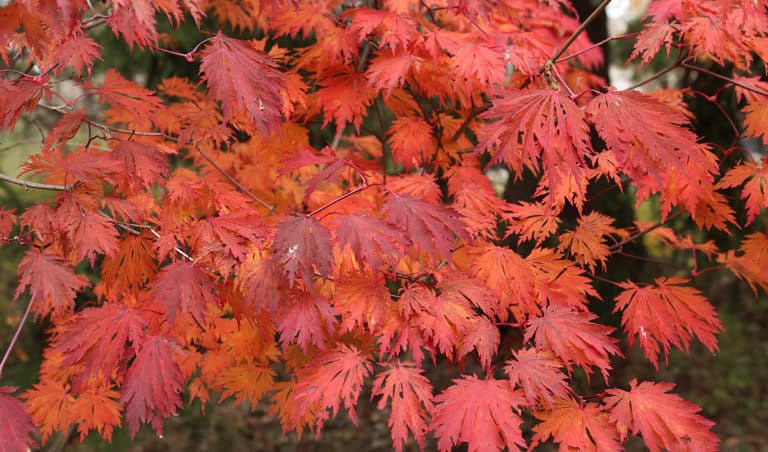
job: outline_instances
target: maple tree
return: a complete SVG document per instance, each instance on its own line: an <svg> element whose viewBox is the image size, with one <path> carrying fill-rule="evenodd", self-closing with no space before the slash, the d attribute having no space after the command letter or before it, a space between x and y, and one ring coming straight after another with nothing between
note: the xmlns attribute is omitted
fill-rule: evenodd
<svg viewBox="0 0 768 452"><path fill-rule="evenodd" d="M76 428L83 439L91 430L108 439L124 423L133 435L146 423L162 434L163 421L183 408L182 393L205 402L216 396L253 406L266 397L285 430L321 432L326 421L344 411L353 419L363 388L370 387L378 409L387 410L394 449L402 450L411 437L421 448L431 434L441 451L466 442L470 450L521 449L553 439L562 449L619 450L630 434L640 436L651 450L716 450L718 441L699 408L675 394L671 383L642 381L618 388L610 375L614 364L636 341L653 367L674 348L687 350L695 340L714 352L722 327L714 306L690 280L718 268L729 270L755 290L768 290L768 239L764 211L768 204L768 157L757 159L739 144L742 137L768 141L768 84L761 69L768 60L768 12L763 2L750 0L652 1L641 32L616 38L633 40L632 61L647 66L657 55L678 56L670 65L625 91L610 86L598 75L604 42L593 45L582 31L610 1L580 20L567 0L307 0L155 0L88 2L80 0L17 0L0 8L0 128L12 131L26 116L41 110L57 118L36 152L23 163L19 178L2 174L2 180L55 194L21 211L0 209L0 239L25 246L14 301L29 298L18 330L31 315L51 322L38 383L22 393L8 384L0 386L0 451L24 450L47 440L53 432ZM742 122L725 115L735 131L731 147L715 146L694 133L687 88L648 91L653 81L678 67L724 81L722 92L740 101ZM105 28L132 51L168 54L196 70L199 78L167 77L150 89L114 70L94 71L103 51L96 32ZM648 237L691 257L688 268L648 281L610 281L605 273L624 246ZM596 187L606 187L637 203L658 199L659 223L623 223L598 209ZM494 165L504 165L515 179L535 177L535 193L516 202L500 197L484 171ZM746 231L736 248L698 239L692 228L674 228L668 220L685 215L701 230ZM159 24L190 22L202 32L196 46L184 49ZM572 384L581 372L604 386L599 394L580 394ZM600 322L593 306L610 304L622 330ZM429 368L448 363L453 380L443 387L431 379ZM602 297L596 284L607 283L620 291L616 297ZM525 417L536 419L527 442L521 426ZM0 361L0 377L19 332ZM61 89L64 80L79 89L76 94Z"/></svg>

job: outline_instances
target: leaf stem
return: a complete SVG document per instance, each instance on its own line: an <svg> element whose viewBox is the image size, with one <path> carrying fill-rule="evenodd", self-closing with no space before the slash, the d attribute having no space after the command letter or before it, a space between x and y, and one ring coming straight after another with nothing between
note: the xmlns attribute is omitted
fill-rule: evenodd
<svg viewBox="0 0 768 452"><path fill-rule="evenodd" d="M337 197L307 214L307 217L311 217L324 210L343 200L360 192L370 187L377 186L381 184L374 183L369 185L362 185Z"/></svg>
<svg viewBox="0 0 768 452"><path fill-rule="evenodd" d="M603 0L597 7L579 26L555 54L549 59L549 63L554 64L573 43L584 30L598 17L607 6L611 0Z"/></svg>
<svg viewBox="0 0 768 452"><path fill-rule="evenodd" d="M2 376L3 369L6 363L9 358L10 354L16 343L20 335L20 333L31 311L31 307L34 301L35 294L33 293L23 315L11 340L3 356L2 361L0 361L0 376Z"/></svg>
<svg viewBox="0 0 768 452"><path fill-rule="evenodd" d="M214 168L234 185L253 200L267 209L270 213L274 213L275 207L267 203L252 193L238 181L230 175L221 167L197 145L195 147L202 157L204 157Z"/></svg>

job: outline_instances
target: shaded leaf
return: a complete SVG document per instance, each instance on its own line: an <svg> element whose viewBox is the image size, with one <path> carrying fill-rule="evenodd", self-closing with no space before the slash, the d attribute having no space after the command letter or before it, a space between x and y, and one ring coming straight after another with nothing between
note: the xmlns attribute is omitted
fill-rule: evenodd
<svg viewBox="0 0 768 452"><path fill-rule="evenodd" d="M159 336L149 336L143 342L135 359L128 369L121 390L120 402L125 408L126 422L133 439L142 423L150 423L158 434L162 435L164 418L174 414L183 406L180 394L183 390L183 378L180 368L173 359L174 347L166 338Z"/></svg>
<svg viewBox="0 0 768 452"><path fill-rule="evenodd" d="M205 48L200 69L202 78L208 85L211 96L221 103L222 109L226 118L232 120L238 112L245 111L249 118L263 134L269 134L276 131L281 122L282 102L280 91L285 85L285 77L276 69L276 65L270 57L254 48L244 41L227 37L218 32Z"/></svg>
<svg viewBox="0 0 768 452"><path fill-rule="evenodd" d="M32 436L38 433L37 429L31 417L27 412L23 404L12 395L18 388L7 386L0 386L0 452L13 452L27 450L38 447L37 443Z"/></svg>
<svg viewBox="0 0 768 452"><path fill-rule="evenodd" d="M218 304L218 300L215 294L217 290L216 286L209 276L192 262L174 262L161 269L152 287L154 296L163 307L169 323L174 325L179 312L190 313L199 323L205 323L204 319L209 307Z"/></svg>

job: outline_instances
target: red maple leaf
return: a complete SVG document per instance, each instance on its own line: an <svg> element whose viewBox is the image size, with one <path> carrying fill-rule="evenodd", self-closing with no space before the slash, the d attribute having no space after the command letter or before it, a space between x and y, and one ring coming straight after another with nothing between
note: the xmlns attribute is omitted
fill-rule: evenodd
<svg viewBox="0 0 768 452"><path fill-rule="evenodd" d="M42 150L46 152L52 148L62 146L68 141L73 138L86 118L86 114L85 110L81 109L73 112L69 112L63 115L57 122L45 138Z"/></svg>
<svg viewBox="0 0 768 452"><path fill-rule="evenodd" d="M499 329L494 322L484 316L471 316L457 328L460 334L459 344L456 357L460 359L476 349L481 366L486 370L490 369L492 360L498 349L501 340Z"/></svg>
<svg viewBox="0 0 768 452"><path fill-rule="evenodd" d="M391 191L391 195L386 201L382 211L385 216L390 223L402 226L408 232L408 237L412 243L423 251L438 259L446 258L451 252L455 241L455 237L468 238L457 213L451 209L415 198L407 195L398 195Z"/></svg>
<svg viewBox="0 0 768 452"><path fill-rule="evenodd" d="M324 349L327 341L337 322L336 316L338 313L334 307L330 306L326 298L317 294L309 292L303 294L296 300L290 301L288 306L284 307L278 315L277 329L280 334L280 342L285 351L291 343L296 342L305 353L309 352L311 345L320 349Z"/></svg>
<svg viewBox="0 0 768 452"><path fill-rule="evenodd" d="M173 325L179 312L185 312L191 314L199 323L205 323L204 318L209 306L218 304L216 293L217 289L215 284L209 276L192 262L173 262L162 269L153 285L153 295L161 304L165 310L168 322Z"/></svg>
<svg viewBox="0 0 768 452"><path fill-rule="evenodd" d="M394 120L388 132L389 136L387 140L391 147L393 158L397 163L403 164L406 169L411 169L419 167L424 162L433 155L436 149L437 143L432 134L432 126L420 117L401 116Z"/></svg>
<svg viewBox="0 0 768 452"><path fill-rule="evenodd" d="M76 262L88 257L92 268L97 254L103 254L110 256L116 253L118 249L118 233L115 227L109 219L103 215L95 213L89 213L87 214L77 214L68 218L67 233L72 243L75 252Z"/></svg>
<svg viewBox="0 0 768 452"><path fill-rule="evenodd" d="M490 451L506 448L511 451L517 451L527 447L520 428L522 420L517 413L525 402L519 393L513 391L507 381L492 379L481 380L474 376L466 376L461 379L454 379L453 384L436 396L430 427L434 429L439 451L448 451L462 442L467 442L469 452Z"/></svg>
<svg viewBox="0 0 768 452"><path fill-rule="evenodd" d="M155 123L155 114L160 108L162 104L161 99L156 96L152 91L142 87L135 82L127 80L115 70L110 68L106 72L102 86L97 88L89 82L85 84L85 88L93 91L98 96L101 103L108 104L114 109L129 115L135 121L148 119Z"/></svg>
<svg viewBox="0 0 768 452"><path fill-rule="evenodd" d="M100 51L101 47L97 42L87 35L81 28L80 30L74 30L70 35L62 36L53 55L52 65L57 65L54 73L59 76L66 65L70 65L74 71L74 77L79 78L84 68L87 70L87 74L90 78L91 72L91 68L96 60L102 60Z"/></svg>
<svg viewBox="0 0 768 452"><path fill-rule="evenodd" d="M151 144L139 142L131 140L121 140L112 151L112 157L117 161L121 162L126 186L138 186L137 182L140 182L144 187L148 187L153 184L169 176L167 156L162 153L158 148Z"/></svg>
<svg viewBox="0 0 768 452"><path fill-rule="evenodd" d="M524 338L525 342L534 337L537 347L551 350L564 361L569 370L573 362L582 368L589 376L592 372L591 365L599 368L606 382L608 377L608 372L611 368L609 354L622 356L615 344L619 341L609 335L615 330L610 327L590 322L598 316L591 313L576 311L569 307L549 306L543 310L542 316L533 318L528 321Z"/></svg>
<svg viewBox="0 0 768 452"><path fill-rule="evenodd" d="M273 248L273 254L280 263L287 274L291 285L294 285L295 277L300 274L306 287L310 287L316 270L321 277L327 278L331 271L333 263L332 245L330 232L313 218L305 216L294 216L282 221L277 227Z"/></svg>
<svg viewBox="0 0 768 452"><path fill-rule="evenodd" d="M552 410L534 413L542 422L532 427L535 433L532 442L532 448L546 440L551 436L556 443L560 444L560 450L574 450L594 452L622 449L620 442L616 440L617 434L616 428L610 420L608 415L601 406L594 403L583 404L571 399L558 400Z"/></svg>
<svg viewBox="0 0 768 452"><path fill-rule="evenodd" d="M711 352L718 349L715 334L724 330L715 309L709 301L695 288L684 286L687 280L675 276L667 278L659 276L652 285L641 287L632 282L620 283L625 290L616 297L615 313L623 309L622 325L629 336L629 343L632 347L636 336L647 358L658 368L658 357L661 345L666 362L669 355L670 345L687 350L691 339L695 335Z"/></svg>
<svg viewBox="0 0 768 452"><path fill-rule="evenodd" d="M30 77L24 77L17 80L10 81L0 80L0 96L3 100L0 110L0 128L8 128L12 133L19 118L25 111L30 112L35 110L42 95L48 91L47 85L48 79L47 77L34 78Z"/></svg>
<svg viewBox="0 0 768 452"><path fill-rule="evenodd" d="M18 267L19 275L19 282L14 294L14 302L24 291L29 286L30 295L35 299L31 309L39 316L44 316L50 314L51 318L57 318L64 314L73 311L75 294L81 289L89 285L87 280L83 275L78 275L58 256L39 251L35 248L30 248L25 254Z"/></svg>
<svg viewBox="0 0 768 452"><path fill-rule="evenodd" d="M634 434L640 433L651 452L658 452L662 450L677 450L716 451L719 440L709 429L715 424L696 413L702 409L676 395L667 393L676 385L669 383L642 382L638 385L636 379L631 379L629 392L619 389L609 389L605 402L610 412L610 421L616 424L623 442L629 430Z"/></svg>
<svg viewBox="0 0 768 452"><path fill-rule="evenodd" d="M183 406L180 394L183 390L183 377L180 369L173 358L175 346L167 338L160 336L147 336L141 345L135 359L127 370L121 390L120 402L125 408L126 422L133 438L142 423L151 423L157 434L162 435L163 419L175 413Z"/></svg>
<svg viewBox="0 0 768 452"><path fill-rule="evenodd" d="M513 387L520 386L524 393L526 399L531 406L535 406L538 399L552 406L555 397L566 400L571 392L566 380L566 375L562 372L563 362L559 359L550 350L538 350L529 348L514 351L514 359L506 361L504 369Z"/></svg>
<svg viewBox="0 0 768 452"><path fill-rule="evenodd" d="M432 390L432 386L427 378L423 374L423 370L411 362L396 362L388 365L388 369L377 374L373 383L372 397L382 396L377 405L379 410L383 410L391 399L391 411L388 423L390 429L394 447L397 452L401 452L408 437L408 430L412 433L419 447L423 449L425 437L429 430L427 423L427 415L434 410Z"/></svg>
<svg viewBox="0 0 768 452"><path fill-rule="evenodd" d="M643 30L639 34L632 53L629 60L642 56L641 60L643 65L648 64L658 53L662 46L666 46L666 56L669 57L670 47L673 42L673 34L678 30L674 23L660 22L652 22L644 26Z"/></svg>
<svg viewBox="0 0 768 452"><path fill-rule="evenodd" d="M7 239L9 238L11 233L18 222L18 217L17 217L15 209L10 209L0 208L0 240Z"/></svg>
<svg viewBox="0 0 768 452"><path fill-rule="evenodd" d="M394 90L406 84L412 67L418 67L421 62L420 58L402 49L398 50L394 53L387 49L379 49L375 54L366 72L366 76L371 87L376 89L383 90L387 96L391 95Z"/></svg>
<svg viewBox="0 0 768 452"><path fill-rule="evenodd" d="M688 124L688 120L683 114L672 109L665 103L648 95L635 91L610 91L594 97L587 106L587 111L595 125L596 130L616 157L618 168L632 178L641 189L641 194L647 197L651 192L663 192L672 170L677 170L682 178L688 175L685 159L699 148L696 135L689 129L683 126ZM654 127L648 127L649 120L653 121Z"/></svg>
<svg viewBox="0 0 768 452"><path fill-rule="evenodd" d="M201 256L211 253L217 253L222 251L240 262L244 262L251 251L251 245L262 243L268 235L266 229L261 226L262 218L256 212L249 209L243 209L239 211L208 218L198 224L195 228L195 247L199 250Z"/></svg>
<svg viewBox="0 0 768 452"><path fill-rule="evenodd" d="M103 306L85 309L79 312L58 328L52 344L54 349L64 354L62 364L68 366L83 364L85 369L75 382L74 390L78 391L92 376L109 380L115 370L124 371L129 361L137 352L145 336L145 329L148 325L145 312L110 304L104 304Z"/></svg>
<svg viewBox="0 0 768 452"><path fill-rule="evenodd" d="M221 102L221 106L226 118L232 120L238 112L245 111L248 117L263 134L275 132L281 123L282 101L280 91L285 85L285 78L276 68L277 66L270 57L254 48L244 41L227 37L220 32L211 39L205 49L200 68L202 79L208 84L210 93L214 99Z"/></svg>
<svg viewBox="0 0 768 452"><path fill-rule="evenodd" d="M745 202L747 210L747 225L753 222L760 213L763 208L768 208L768 155L758 163L748 162L744 162L739 165L732 168L720 179L718 186L723 188L736 187L744 184L742 191L741 197Z"/></svg>
<svg viewBox="0 0 768 452"><path fill-rule="evenodd" d="M317 410L315 414L317 432L321 430L324 423L330 416L336 416L342 403L347 410L352 421L356 424L355 406L361 392L364 379L368 377L372 371L371 364L363 353L353 346L339 344L337 347L318 357L304 369L297 385L295 396L295 402L300 408L298 413L300 416L310 408ZM331 412L329 417L329 408Z"/></svg>
<svg viewBox="0 0 768 452"><path fill-rule="evenodd" d="M4 386L0 386L0 451L5 452L10 452L28 450L39 446L32 436L38 434L38 430L31 417L27 412L23 404L11 395L16 391L17 387Z"/></svg>
<svg viewBox="0 0 768 452"><path fill-rule="evenodd" d="M563 200L571 202L580 209L584 202L586 194L581 182L587 177L586 159L593 153L590 143L589 132L584 111L564 92L551 90L509 90L499 92L490 110L482 115L483 119L501 120L484 126L481 132L477 152L491 152L491 163L505 162L516 174L521 174L525 166L536 172L541 168L547 176L550 197L554 199L564 185L572 188Z"/></svg>
<svg viewBox="0 0 768 452"><path fill-rule="evenodd" d="M352 215L346 215L334 220L334 234L341 249L349 247L361 267L365 261L375 273L380 269L381 265L395 265L397 261L409 244L408 240L403 236L402 231L382 220L373 217L363 212L357 212Z"/></svg>
<svg viewBox="0 0 768 452"><path fill-rule="evenodd" d="M316 92L317 99L315 108L323 110L323 127L327 126L333 119L336 123L337 128L342 128L350 121L357 131L359 131L368 108L376 97L376 91L369 87L365 75L345 66L336 67L327 77L319 81L320 88Z"/></svg>
<svg viewBox="0 0 768 452"><path fill-rule="evenodd" d="M381 38L379 45L380 49L386 46L394 53L397 49L407 49L412 41L418 37L417 24L410 16L383 10L363 7L346 10L344 14L352 17L348 30L352 33L356 34L361 42L370 34L374 34Z"/></svg>

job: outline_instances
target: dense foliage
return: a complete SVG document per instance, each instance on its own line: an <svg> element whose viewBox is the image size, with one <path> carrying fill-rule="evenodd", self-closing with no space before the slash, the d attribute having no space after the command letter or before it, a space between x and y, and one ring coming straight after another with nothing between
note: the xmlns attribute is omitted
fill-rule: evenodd
<svg viewBox="0 0 768 452"><path fill-rule="evenodd" d="M56 117L37 152L23 163L20 178L0 175L6 181L55 195L22 211L0 210L0 238L25 246L14 300L29 299L21 327L29 314L51 324L39 382L20 395L12 386L0 386L0 450L22 450L74 426L83 437L94 430L106 439L124 422L134 435L145 422L161 434L164 420L183 408L182 399L234 398L236 404L268 399L284 430L322 432L323 424L343 410L354 420L359 397L367 387L380 410L387 410L394 449L434 436L441 451L466 442L470 450L521 449L552 440L565 449L619 450L630 435L639 435L650 450L717 450L718 440L698 407L675 394L673 383L632 380L626 388L613 384L611 370L636 342L653 366L696 341L713 352L723 328L713 305L690 279L727 268L755 291L768 289L768 242L764 210L768 205L768 165L743 148L744 140L768 140L767 82L761 80L768 57L768 12L762 0L653 1L641 32L619 38L633 41L632 60L646 66L660 53L672 62L630 89L616 90L598 75L606 42L593 45L582 31L610 2L603 0L592 15L579 21L567 0L308 0L153 0L90 2L82 0L19 0L0 9L0 127L12 131L22 118L44 111ZM724 82L722 90L706 98L716 106L720 95L740 101L740 118L721 110L735 137L729 147L705 142L692 130L688 98L702 95L689 88L649 91L655 79L681 68ZM149 88L115 69L96 71L109 32L135 54L171 54L191 77L168 76ZM684 269L660 267L654 280L611 280L613 258L637 241L648 239L690 257ZM659 222L626 221L600 209L607 192L618 200L655 205ZM186 48L164 29L192 23L205 37ZM515 196L502 196L485 173L491 167L507 168ZM702 239L699 230L744 234L739 244ZM441 366L453 375L450 384L434 381L428 369ZM583 374L602 390L586 395L574 383ZM668 220L685 216L694 227L673 228ZM621 319L619 331L605 322L606 311ZM534 419L531 436L522 432L523 419ZM612 297L601 296L597 283L614 288ZM0 362L1 374L15 339Z"/></svg>

